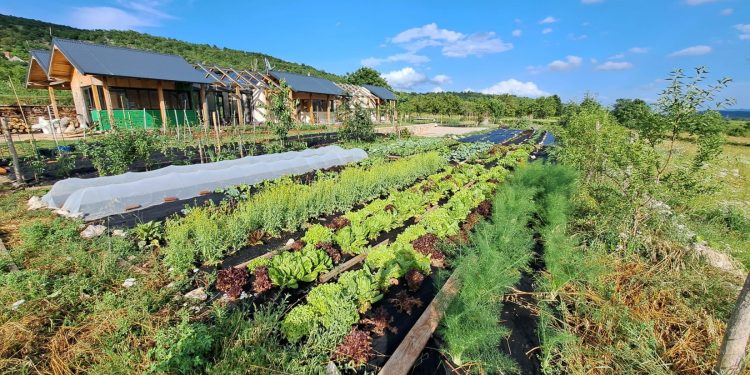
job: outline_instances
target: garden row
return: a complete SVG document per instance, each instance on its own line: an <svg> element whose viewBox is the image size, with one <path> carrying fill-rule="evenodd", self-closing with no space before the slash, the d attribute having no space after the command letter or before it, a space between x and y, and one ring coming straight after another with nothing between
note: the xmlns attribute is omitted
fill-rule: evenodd
<svg viewBox="0 0 750 375"><path fill-rule="evenodd" d="M371 334L362 330L371 323L362 323L352 329L379 301L378 313L383 312L382 303L396 304L405 303L399 307L410 310L422 302L402 292L384 299L393 285L406 285L411 292L418 289L435 267L444 267L445 256L439 251L439 243L450 237L458 238L480 220L476 211L487 216L490 212L487 200L499 182L503 180L510 169L529 158L530 147L513 151L502 157L490 157L489 161L496 165L487 169L481 165L464 165L433 175L411 188L374 201L360 210L349 212L331 223L331 228L315 225L309 228L299 244L291 250L249 265L253 272L252 289L254 293L264 293L274 286L296 288L300 282L316 281L318 275L332 268L338 251L347 248L349 255L359 254L364 264L360 269L341 273L333 282L322 283L310 290L306 297L306 303L294 307L283 319L280 329L288 341L295 343L315 332L323 332L341 344L333 355L338 362L360 366L371 358L371 350L363 351L359 344L372 342ZM250 280L244 270L228 269L219 272L217 287L236 297ZM401 231L392 243L378 246L366 246L367 242L394 228L394 223L401 223L413 217L419 219ZM382 316L374 335L384 335ZM449 195L443 205L433 205Z"/></svg>

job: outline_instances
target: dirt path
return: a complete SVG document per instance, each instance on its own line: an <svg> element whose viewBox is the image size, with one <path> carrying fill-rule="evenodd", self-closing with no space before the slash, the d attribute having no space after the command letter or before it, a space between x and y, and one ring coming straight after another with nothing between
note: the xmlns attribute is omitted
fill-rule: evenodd
<svg viewBox="0 0 750 375"><path fill-rule="evenodd" d="M457 127L439 126L434 123L432 124L401 126L398 127L399 130L404 129L408 129L410 133L417 136L432 137L440 137L448 135L463 135L476 132L478 131L487 130L487 128L481 127ZM395 127L383 127L379 128L376 128L376 132L383 134L388 134L393 133L396 131Z"/></svg>

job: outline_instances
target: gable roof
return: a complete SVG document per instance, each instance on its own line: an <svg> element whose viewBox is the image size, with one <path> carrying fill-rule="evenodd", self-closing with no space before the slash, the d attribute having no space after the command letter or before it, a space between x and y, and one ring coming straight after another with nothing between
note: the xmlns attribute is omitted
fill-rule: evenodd
<svg viewBox="0 0 750 375"><path fill-rule="evenodd" d="M32 49L30 52L32 60L36 60L42 70L47 74L51 55L50 51L46 50Z"/></svg>
<svg viewBox="0 0 750 375"><path fill-rule="evenodd" d="M365 84L366 85L361 85L378 97L383 100L397 100L397 97L391 91L386 88L378 86Z"/></svg>
<svg viewBox="0 0 750 375"><path fill-rule="evenodd" d="M180 56L133 49L121 47L110 46L60 38L53 38L52 45L57 47L72 65L83 74L87 74L124 77L198 83L208 83L213 82L206 78L184 59Z"/></svg>
<svg viewBox="0 0 750 375"><path fill-rule="evenodd" d="M342 89L332 82L326 79L287 72L273 71L269 71L269 74L274 78L280 81L284 80L289 87L295 92L306 92L330 95L342 96L346 94Z"/></svg>

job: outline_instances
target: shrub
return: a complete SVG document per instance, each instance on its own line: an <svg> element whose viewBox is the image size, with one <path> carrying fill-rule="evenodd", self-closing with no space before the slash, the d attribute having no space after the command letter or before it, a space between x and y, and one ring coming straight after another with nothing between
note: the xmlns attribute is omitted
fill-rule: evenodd
<svg viewBox="0 0 750 375"><path fill-rule="evenodd" d="M156 362L150 367L153 372L169 372L187 374L196 372L208 363L208 357L211 351L213 339L207 326L201 323L190 323L187 315L184 315L179 325L158 331L154 348L149 351L149 356Z"/></svg>
<svg viewBox="0 0 750 375"><path fill-rule="evenodd" d="M371 112L357 103L352 104L345 102L340 108L338 113L341 118L343 123L339 133L341 139L349 141L371 141L375 138L374 127L371 117Z"/></svg>

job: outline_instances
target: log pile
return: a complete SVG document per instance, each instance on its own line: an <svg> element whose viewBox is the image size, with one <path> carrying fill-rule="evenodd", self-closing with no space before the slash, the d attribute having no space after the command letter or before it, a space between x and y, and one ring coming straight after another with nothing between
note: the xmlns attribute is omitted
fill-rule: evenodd
<svg viewBox="0 0 750 375"><path fill-rule="evenodd" d="M30 129L28 129L20 110L18 106L0 106L0 116L8 119L8 126L11 132L15 134L28 133ZM75 132L80 126L76 116L74 107L63 106L58 108L60 117L64 126L66 133ZM49 119L49 113L46 106L22 106L25 117L29 127L35 124L39 123L39 116L45 119ZM35 130L32 132L39 132L39 130ZM67 117L67 120L62 120Z"/></svg>

